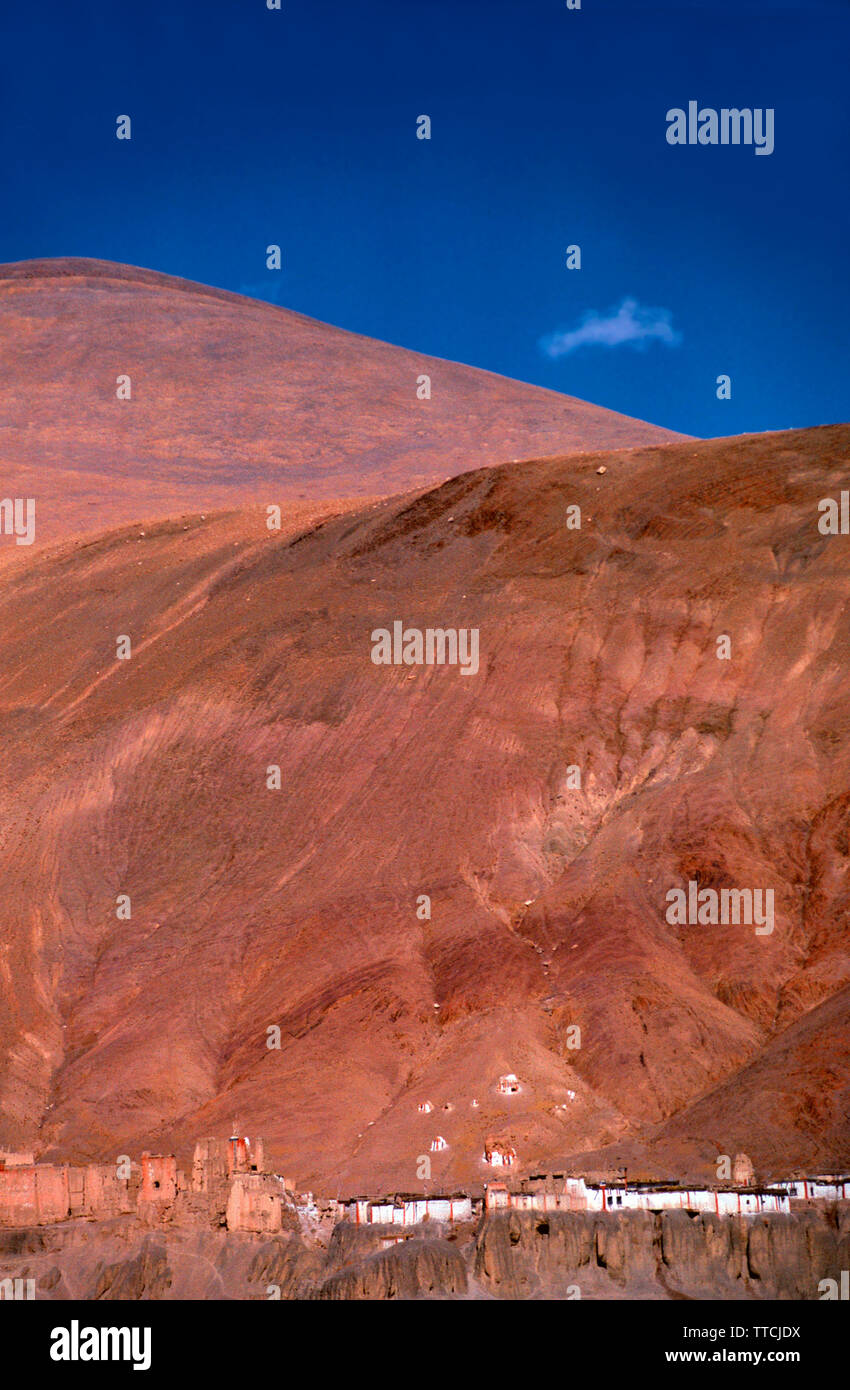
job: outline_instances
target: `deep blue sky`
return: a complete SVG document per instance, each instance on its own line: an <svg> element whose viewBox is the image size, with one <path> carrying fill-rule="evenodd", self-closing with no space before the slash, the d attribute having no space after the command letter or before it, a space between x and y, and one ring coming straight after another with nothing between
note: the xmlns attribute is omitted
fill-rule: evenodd
<svg viewBox="0 0 850 1390"><path fill-rule="evenodd" d="M272 300L352 330L531 381L701 436L850 420L848 225L850 221L850 0L672 0L656 3L584 0L576 13L557 0L288 0L271 13L262 0L172 0L134 5L45 0L6 8L0 53L1 262L69 254L140 264ZM665 112L691 100L710 107L774 107L775 152L758 157L751 147L668 147ZM667 314L678 343L583 347L553 360L540 347L547 334L576 328L587 314L606 316L627 298ZM276 241L283 247L283 272L265 270L265 246ZM134 122L131 142L115 140L115 117L127 113ZM583 269L564 269L564 248L581 244ZM732 400L716 400L715 377L732 376ZM432 118L431 142L414 138L419 114Z"/></svg>

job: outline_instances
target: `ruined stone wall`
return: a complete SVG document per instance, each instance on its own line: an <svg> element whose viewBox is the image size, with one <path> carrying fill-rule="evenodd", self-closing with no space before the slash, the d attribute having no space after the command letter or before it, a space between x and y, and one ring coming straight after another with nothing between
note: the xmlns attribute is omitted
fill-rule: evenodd
<svg viewBox="0 0 850 1390"><path fill-rule="evenodd" d="M176 1156L143 1153L140 1165L130 1165L129 1176L120 1176L117 1164L93 1164L78 1166L24 1163L0 1165L0 1226L37 1226L79 1218L104 1219L135 1212L146 1225L175 1217L217 1225L223 1220L235 1182L241 1183L230 1210L234 1229L277 1232L281 1227L281 1184L256 1169L263 1164L263 1141L257 1140L252 1148L242 1140L205 1139L196 1144L189 1182L177 1167ZM241 1166L239 1172L231 1172L235 1162Z"/></svg>
<svg viewBox="0 0 850 1390"><path fill-rule="evenodd" d="M139 1169L134 1166L130 1178L119 1178L115 1164L98 1165L92 1164L81 1170L84 1175L84 1205L80 1214L99 1219L105 1219L122 1214L129 1214L136 1209L141 1177Z"/></svg>
<svg viewBox="0 0 850 1390"><path fill-rule="evenodd" d="M4 1225L38 1225L67 1219L70 1209L70 1197L67 1167L55 1165L33 1165L5 1169L0 1175L0 1222Z"/></svg>
<svg viewBox="0 0 850 1390"><path fill-rule="evenodd" d="M141 1187L139 1195L140 1202L163 1206L172 1205L176 1197L178 1184L176 1157L172 1155L154 1155L146 1152L141 1155Z"/></svg>
<svg viewBox="0 0 850 1390"><path fill-rule="evenodd" d="M248 1173L234 1176L226 1208L226 1221L228 1230L236 1230L260 1233L274 1233L280 1231L282 1226L282 1205L280 1185L274 1178L261 1174Z"/></svg>
<svg viewBox="0 0 850 1390"><path fill-rule="evenodd" d="M86 1217L104 1219L135 1210L139 1181L138 1169L130 1179L119 1179L115 1165L92 1165L74 1168L66 1165L30 1165L0 1170L0 1226L42 1225L66 1220L70 1217Z"/></svg>
<svg viewBox="0 0 850 1390"><path fill-rule="evenodd" d="M0 1222L5 1225L39 1224L38 1207L36 1191L36 1172L34 1167L21 1167L10 1170L4 1170L0 1175Z"/></svg>
<svg viewBox="0 0 850 1390"><path fill-rule="evenodd" d="M216 1193L227 1182L229 1170L229 1141L215 1138L208 1138L196 1142L193 1158L191 1183L192 1191L199 1193Z"/></svg>

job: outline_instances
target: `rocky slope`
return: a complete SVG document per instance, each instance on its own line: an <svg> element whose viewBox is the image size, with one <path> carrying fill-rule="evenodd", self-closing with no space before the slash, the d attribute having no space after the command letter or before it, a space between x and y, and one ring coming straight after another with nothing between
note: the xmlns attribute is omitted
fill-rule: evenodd
<svg viewBox="0 0 850 1390"><path fill-rule="evenodd" d="M547 459L467 473L425 493L308 516L286 513L281 532L269 532L260 509L132 527L15 560L0 592L0 1090L4 1142L77 1159L187 1146L231 1124L265 1135L276 1168L325 1193L421 1189L420 1155L431 1158L432 1190L481 1181L486 1137L514 1143L524 1169L627 1157L660 1174L709 1176L717 1153L750 1152L759 1170L848 1165L848 985L850 540L818 531L818 500L848 486L850 428L827 429ZM772 888L776 928L670 925L666 891L694 878L703 887ZM393 624L479 629L480 668L374 665L370 634ZM500 1095L499 1075L518 1074L521 1093ZM115 659L120 635L133 640L130 660ZM583 509L580 531L564 524L573 504ZM130 920L116 916L119 895L132 902Z"/></svg>

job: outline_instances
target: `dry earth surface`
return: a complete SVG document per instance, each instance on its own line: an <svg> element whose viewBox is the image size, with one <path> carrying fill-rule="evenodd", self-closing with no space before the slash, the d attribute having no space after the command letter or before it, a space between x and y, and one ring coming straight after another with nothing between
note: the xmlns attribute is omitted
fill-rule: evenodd
<svg viewBox="0 0 850 1390"><path fill-rule="evenodd" d="M265 503L385 494L430 484L484 464L575 448L604 448L659 442L681 436L576 399L353 334L276 306L159 273L102 261L59 259L0 265L0 450L3 496L36 498L38 542L188 510L204 513L253 500ZM424 374L431 378L432 399L417 399L417 380ZM130 376L132 399L117 399L118 376Z"/></svg>
<svg viewBox="0 0 850 1390"><path fill-rule="evenodd" d="M432 1155L434 1189L481 1181L486 1136L512 1141L524 1168L629 1164L652 1174L711 1176L715 1154L746 1149L762 1172L849 1164L850 966L848 931L850 540L818 533L818 500L850 485L850 427L614 449L622 417L608 417L612 435L564 453L590 407L451 367L471 392L525 393L500 437L497 410L446 445L449 423L410 439L411 407L384 406L374 388L380 345L367 344L359 401L395 423L362 471L341 423L329 490L383 492L403 479L404 496L342 504L323 491L303 412L294 431L291 364L339 342L337 330L193 286L186 311L216 315L209 380L227 379L246 408L193 443L192 428L207 408L177 381L160 449L145 420L145 363L120 351L72 423L52 414L50 381L40 379L32 447L21 444L28 406L4 435L7 458L43 481L48 460L86 480L61 519L65 537L80 526L89 465L123 483L141 454L172 515L12 557L0 596L0 1098L5 1142L75 1159L175 1148L184 1158L197 1135L226 1133L235 1115L246 1132L264 1134L276 1169L325 1194L417 1188L417 1159L440 1133L450 1147ZM222 488L245 483L276 392L289 462L255 471L310 492L286 501L281 532L269 532L261 506L177 512L220 471ZM665 922L666 890L696 877L702 886L773 887L777 925L769 937L742 926L674 927ZM481 670L373 665L369 633L398 619L413 627L478 627ZM281 321L290 363L251 406L247 349L228 332L237 310ZM70 317L92 295L136 303L143 343L147 315L167 314L173 282L140 274L128 287L69 265ZM19 333L32 333L42 361L57 323L55 276L7 273ZM113 380L119 370L139 373L138 398L117 452ZM560 440L558 456L476 469L524 443L537 452ZM507 1070L520 1075L520 1095L499 1096L496 1081ZM187 384L199 370L197 333L186 345ZM79 370L91 371L92 338L80 337ZM565 528L566 507L581 504L582 530ZM116 920L117 895L131 895L132 920ZM132 660L115 660L118 635L132 637ZM717 659L717 635L731 636L732 660ZM266 788L268 765L281 766L281 790ZM419 894L431 897L431 920L416 916ZM267 1048L269 1026L281 1028L281 1049ZM473 469L422 491L422 480Z"/></svg>

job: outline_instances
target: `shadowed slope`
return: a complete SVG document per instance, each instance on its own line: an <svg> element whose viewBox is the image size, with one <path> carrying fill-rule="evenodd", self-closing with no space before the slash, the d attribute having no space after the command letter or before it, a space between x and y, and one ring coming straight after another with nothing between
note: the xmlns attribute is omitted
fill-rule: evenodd
<svg viewBox="0 0 850 1390"><path fill-rule="evenodd" d="M0 911L0 1102L8 1141L81 1156L187 1142L231 1123L265 1133L280 1168L323 1190L417 1186L417 1159L442 1134L450 1147L431 1155L435 1186L480 1178L485 1137L512 1141L524 1167L616 1143L650 1141L655 1160L703 1165L732 1134L736 1105L746 1106L754 1160L847 1164L847 1127L811 1125L809 1089L788 1088L784 1074L798 1065L836 1096L848 1086L846 1053L834 1050L850 983L847 901L850 746L850 541L818 533L818 499L848 485L850 428L837 428L536 461L466 474L422 496L392 499L270 536L259 511L131 528L15 566L0 598L0 751L2 755ZM774 888L776 929L765 937L744 926L674 927L665 922L666 891L695 877L704 885ZM481 670L471 677L452 667L375 666L369 634L399 618L409 627L480 628ZM519 1074L520 1095L498 1095L499 1075ZM133 638L132 660L115 661L117 635ZM582 530L565 529L565 507L581 504ZM132 920L116 920L117 895L131 896ZM731 636L732 660L716 658L719 634ZM280 765L282 789L267 788L268 766ZM431 897L431 919L417 917L418 895Z"/></svg>

